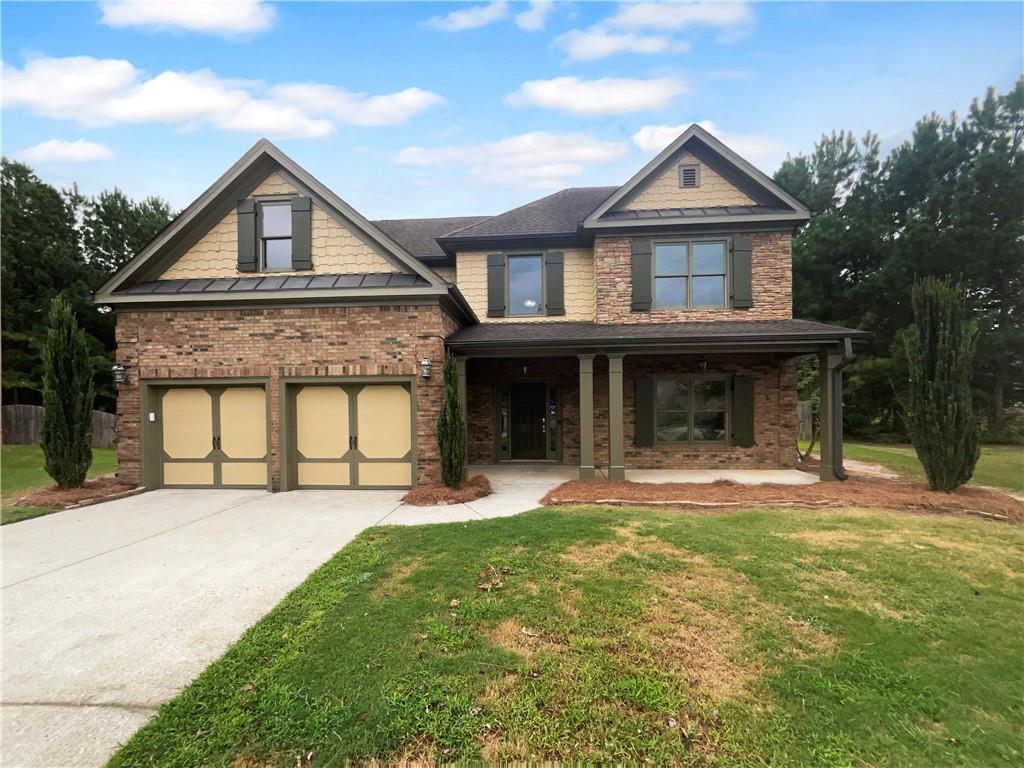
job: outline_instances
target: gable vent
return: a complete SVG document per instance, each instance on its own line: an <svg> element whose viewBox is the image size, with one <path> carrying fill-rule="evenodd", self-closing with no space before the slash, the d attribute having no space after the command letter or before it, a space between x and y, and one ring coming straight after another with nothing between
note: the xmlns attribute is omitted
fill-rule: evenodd
<svg viewBox="0 0 1024 768"><path fill-rule="evenodd" d="M694 188L699 186L700 178L699 165L679 165L679 186L683 188Z"/></svg>

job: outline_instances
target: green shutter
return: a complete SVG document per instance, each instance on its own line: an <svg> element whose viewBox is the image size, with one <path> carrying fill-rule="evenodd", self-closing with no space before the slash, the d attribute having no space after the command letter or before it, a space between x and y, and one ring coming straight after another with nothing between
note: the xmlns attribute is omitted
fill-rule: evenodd
<svg viewBox="0 0 1024 768"><path fill-rule="evenodd" d="M311 202L309 197L293 197L291 201L292 221L292 269L297 270L312 270L311 251Z"/></svg>
<svg viewBox="0 0 1024 768"><path fill-rule="evenodd" d="M650 447L654 445L655 439L655 415L654 411L655 391L654 378L641 376L635 379L635 429L634 444L639 447Z"/></svg>
<svg viewBox="0 0 1024 768"><path fill-rule="evenodd" d="M749 238L736 237L732 240L731 285L732 307L737 308L752 308L752 280L751 276L752 262L752 244Z"/></svg>
<svg viewBox="0 0 1024 768"><path fill-rule="evenodd" d="M257 217L256 200L248 199L240 202L237 207L237 267L240 272L254 272L258 270L257 258L258 252Z"/></svg>
<svg viewBox="0 0 1024 768"><path fill-rule="evenodd" d="M748 376L737 376L732 379L731 416L730 420L731 430L731 443L736 446L749 447L754 446L754 391L753 378Z"/></svg>
<svg viewBox="0 0 1024 768"><path fill-rule="evenodd" d="M631 244L632 250L632 300L631 307L632 311L649 311L652 306L652 249L650 240L640 239L634 239Z"/></svg>
<svg viewBox="0 0 1024 768"><path fill-rule="evenodd" d="M562 251L551 251L546 253L544 258L545 270L546 315L556 316L565 314L564 295L564 256Z"/></svg>
<svg viewBox="0 0 1024 768"><path fill-rule="evenodd" d="M487 316L492 317L504 317L506 310L505 282L505 258L503 253L492 253L487 255L487 279L488 305Z"/></svg>

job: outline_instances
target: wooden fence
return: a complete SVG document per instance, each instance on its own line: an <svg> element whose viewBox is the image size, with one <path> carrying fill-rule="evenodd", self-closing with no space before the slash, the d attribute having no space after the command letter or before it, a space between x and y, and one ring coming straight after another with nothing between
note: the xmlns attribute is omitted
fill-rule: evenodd
<svg viewBox="0 0 1024 768"><path fill-rule="evenodd" d="M32 405L3 405L2 410L2 444L28 444L41 441L44 407ZM92 429L93 435L92 444L93 448L113 448L115 444L116 415L99 411L92 411Z"/></svg>

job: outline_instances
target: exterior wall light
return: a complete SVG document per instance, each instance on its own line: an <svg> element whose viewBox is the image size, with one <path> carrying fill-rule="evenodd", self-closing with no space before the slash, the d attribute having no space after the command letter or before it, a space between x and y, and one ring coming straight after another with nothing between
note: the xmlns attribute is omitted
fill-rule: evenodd
<svg viewBox="0 0 1024 768"><path fill-rule="evenodd" d="M420 359L419 363L421 370L421 374L424 380L429 380L431 375L431 360L425 356L424 358Z"/></svg>
<svg viewBox="0 0 1024 768"><path fill-rule="evenodd" d="M124 385L129 383L129 378L127 369L122 365L116 362L111 369L112 376L115 384L120 385Z"/></svg>
<svg viewBox="0 0 1024 768"><path fill-rule="evenodd" d="M701 372L706 372L708 365L708 361L702 354L698 359L697 363L699 368Z"/></svg>

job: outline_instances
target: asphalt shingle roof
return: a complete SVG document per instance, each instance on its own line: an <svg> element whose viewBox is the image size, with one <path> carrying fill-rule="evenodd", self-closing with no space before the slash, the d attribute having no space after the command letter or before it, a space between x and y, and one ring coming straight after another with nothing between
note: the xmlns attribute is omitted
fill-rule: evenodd
<svg viewBox="0 0 1024 768"><path fill-rule="evenodd" d="M482 323L465 327L451 334L446 340L449 345L461 349L480 347L547 345L567 346L628 344L639 342L706 342L740 340L763 341L802 341L827 340L845 337L862 338L871 335L866 332L805 320L791 319L787 320L770 320L656 323L603 324L579 321L550 321Z"/></svg>
<svg viewBox="0 0 1024 768"><path fill-rule="evenodd" d="M459 216L461 217L380 220L372 222L387 235L417 258L442 258L446 255L437 242L437 238L456 230L485 220L490 217L482 216Z"/></svg>
<svg viewBox="0 0 1024 768"><path fill-rule="evenodd" d="M465 238L543 234L574 234L581 222L619 187L579 187L565 189L548 196L449 233L449 238Z"/></svg>

